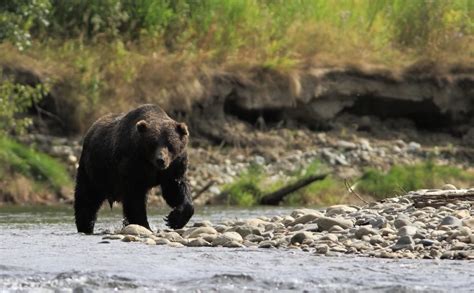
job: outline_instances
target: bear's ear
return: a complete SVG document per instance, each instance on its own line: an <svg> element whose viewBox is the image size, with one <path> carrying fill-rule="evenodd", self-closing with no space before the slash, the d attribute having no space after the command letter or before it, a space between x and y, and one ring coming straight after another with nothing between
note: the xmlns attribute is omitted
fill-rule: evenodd
<svg viewBox="0 0 474 293"><path fill-rule="evenodd" d="M178 123L177 126L177 130L180 135L184 136L188 136L189 134L188 128L187 127L185 123Z"/></svg>
<svg viewBox="0 0 474 293"><path fill-rule="evenodd" d="M145 120L141 120L136 123L136 127L138 132L141 133L145 132L148 126L147 122Z"/></svg>

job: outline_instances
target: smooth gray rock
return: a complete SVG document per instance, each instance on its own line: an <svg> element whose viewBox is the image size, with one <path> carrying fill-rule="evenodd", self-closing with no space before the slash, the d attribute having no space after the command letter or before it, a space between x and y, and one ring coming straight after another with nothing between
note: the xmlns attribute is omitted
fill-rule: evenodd
<svg viewBox="0 0 474 293"><path fill-rule="evenodd" d="M398 235L401 236L414 236L417 232L417 228L414 226L403 226L398 229Z"/></svg>
<svg viewBox="0 0 474 293"><path fill-rule="evenodd" d="M413 250L415 245L414 241L413 241L412 237L408 236L401 236L396 243L396 244L391 247L392 250L394 251L403 250L401 249Z"/></svg>
<svg viewBox="0 0 474 293"><path fill-rule="evenodd" d="M299 232L292 236L290 243L293 244L299 243L302 244L306 239L313 240L313 234L309 232Z"/></svg>
<svg viewBox="0 0 474 293"><path fill-rule="evenodd" d="M212 242L212 246L222 246L229 247L225 245L231 242L242 243L243 241L243 237L242 239L241 235L236 232L226 232L222 234L217 236Z"/></svg>
<svg viewBox="0 0 474 293"><path fill-rule="evenodd" d="M321 217L323 215L321 214L316 214L310 213L312 214L306 214L299 217L294 220L291 224L292 226L299 224L305 224L309 222L313 221Z"/></svg>
<svg viewBox="0 0 474 293"><path fill-rule="evenodd" d="M153 234L153 232L142 226L134 224L130 224L132 225L128 225L121 230L120 233L121 234L131 235L142 236L149 236Z"/></svg>
<svg viewBox="0 0 474 293"><path fill-rule="evenodd" d="M349 213L357 212L357 209L353 207L351 207L347 205L333 205L335 206L331 206L326 209L326 216L332 216L344 214Z"/></svg>
<svg viewBox="0 0 474 293"><path fill-rule="evenodd" d="M352 221L341 218L322 217L316 220L316 224L318 225L320 231L325 231L329 230L333 226L337 225L345 229L347 229L353 227L354 225Z"/></svg>
<svg viewBox="0 0 474 293"><path fill-rule="evenodd" d="M198 247L211 246L211 244L203 239L204 238L197 238L190 240L186 245L186 246L191 247Z"/></svg>
<svg viewBox="0 0 474 293"><path fill-rule="evenodd" d="M212 227L202 226L204 227L199 227L194 229L190 229L184 232L183 235L184 238L196 238L203 234L218 234L218 232Z"/></svg>
<svg viewBox="0 0 474 293"><path fill-rule="evenodd" d="M441 221L439 226L453 226L458 227L462 226L462 221L459 219L455 217L451 216L445 216Z"/></svg>
<svg viewBox="0 0 474 293"><path fill-rule="evenodd" d="M244 238L248 235L250 234L261 235L261 230L255 227L248 225L244 225L246 224L240 226L236 226L228 230L229 231L233 231L238 233Z"/></svg>
<svg viewBox="0 0 474 293"><path fill-rule="evenodd" d="M412 225L412 224L409 218L405 216L401 216L397 218L396 218L394 222L394 227L398 229L404 226L408 226Z"/></svg>
<svg viewBox="0 0 474 293"><path fill-rule="evenodd" d="M363 226L359 228L355 231L355 234L356 238L361 239L363 236L368 235L374 235L378 234L378 231L370 227L366 226Z"/></svg>

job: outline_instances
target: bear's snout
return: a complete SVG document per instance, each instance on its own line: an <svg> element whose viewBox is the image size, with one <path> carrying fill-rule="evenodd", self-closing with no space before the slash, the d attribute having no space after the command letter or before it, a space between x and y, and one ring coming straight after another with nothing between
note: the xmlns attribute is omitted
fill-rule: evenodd
<svg viewBox="0 0 474 293"><path fill-rule="evenodd" d="M170 163L169 154L168 150L165 148L158 148L155 154L154 162L153 162L156 167L161 170L168 168Z"/></svg>

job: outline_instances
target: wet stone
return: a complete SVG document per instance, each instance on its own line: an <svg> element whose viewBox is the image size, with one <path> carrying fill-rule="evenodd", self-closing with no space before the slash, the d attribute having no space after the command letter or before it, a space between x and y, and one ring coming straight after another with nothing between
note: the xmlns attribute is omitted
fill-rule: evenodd
<svg viewBox="0 0 474 293"><path fill-rule="evenodd" d="M136 242L140 241L140 238L137 237L133 235L125 235L123 239L121 240L124 242Z"/></svg>
<svg viewBox="0 0 474 293"><path fill-rule="evenodd" d="M392 250L395 251L401 250L402 249L413 250L415 244L413 240L410 236L401 236L394 246L392 246Z"/></svg>
<svg viewBox="0 0 474 293"><path fill-rule="evenodd" d="M317 219L316 222L318 225L320 231L325 231L329 230L333 226L337 225L345 229L353 227L353 223L351 220L347 220L342 218L340 218L320 217L322 218Z"/></svg>
<svg viewBox="0 0 474 293"><path fill-rule="evenodd" d="M121 234L133 235L142 236L149 236L153 234L153 232L144 227L138 225L132 224L130 225L128 225L121 230L120 233Z"/></svg>
<svg viewBox="0 0 474 293"><path fill-rule="evenodd" d="M322 215L323 214L318 215L314 214L305 214L295 219L291 224L292 225L302 224L306 224L307 223L315 220L321 217Z"/></svg>
<svg viewBox="0 0 474 293"><path fill-rule="evenodd" d="M312 233L308 232L299 232L292 236L290 243L292 244L299 243L301 244L307 239L313 240L313 236Z"/></svg>
<svg viewBox="0 0 474 293"><path fill-rule="evenodd" d="M413 225L408 217L397 217L399 218L395 219L394 224L395 228L399 229L400 228L404 226L408 226Z"/></svg>
<svg viewBox="0 0 474 293"><path fill-rule="evenodd" d="M252 234L250 234L245 237L245 240L252 242L260 242L264 240L265 240L263 236Z"/></svg>
<svg viewBox="0 0 474 293"><path fill-rule="evenodd" d="M126 236L118 234L114 234L112 235L107 235L103 237L102 238L102 239L107 240L121 240Z"/></svg>
<svg viewBox="0 0 474 293"><path fill-rule="evenodd" d="M357 210L356 208L345 205L335 205L326 209L326 216L332 216L344 214L349 213L357 212Z"/></svg>
<svg viewBox="0 0 474 293"><path fill-rule="evenodd" d="M275 242L270 240L267 240L260 242L258 246L260 248L271 248L275 247Z"/></svg>
<svg viewBox="0 0 474 293"><path fill-rule="evenodd" d="M156 245L166 245L170 244L170 241L168 239L162 238L158 238L160 239L156 239L155 242Z"/></svg>
<svg viewBox="0 0 474 293"><path fill-rule="evenodd" d="M447 216L442 219L440 225L438 226L454 226L458 227L462 225L462 221L456 217L452 216Z"/></svg>
<svg viewBox="0 0 474 293"><path fill-rule="evenodd" d="M169 245L167 246L175 248L179 248L186 247L182 244L177 242L171 242L167 244Z"/></svg>
<svg viewBox="0 0 474 293"><path fill-rule="evenodd" d="M401 236L414 236L417 232L417 228L413 226L403 226L398 229L398 235Z"/></svg>
<svg viewBox="0 0 474 293"><path fill-rule="evenodd" d="M231 242L242 243L243 241L241 235L236 232L226 232L222 234L217 236L212 242L212 246L223 246L228 247L225 245Z"/></svg>
<svg viewBox="0 0 474 293"><path fill-rule="evenodd" d="M355 234L356 238L361 239L363 236L368 235L373 235L378 234L378 231L370 227L366 226L363 226L359 228L355 231Z"/></svg>
<svg viewBox="0 0 474 293"><path fill-rule="evenodd" d="M156 241L150 238L146 238L143 242L144 243L147 245L156 245Z"/></svg>
<svg viewBox="0 0 474 293"><path fill-rule="evenodd" d="M196 239L191 239L186 245L186 246L191 247L199 247L210 246L211 244L203 239L201 238L194 238Z"/></svg>
<svg viewBox="0 0 474 293"><path fill-rule="evenodd" d="M304 231L313 232L317 232L318 230L318 225L314 223L310 224L308 224L304 225L304 229L303 229Z"/></svg>
<svg viewBox="0 0 474 293"><path fill-rule="evenodd" d="M183 237L177 233L175 232L168 232L164 234L164 238L165 238L171 242L176 242L183 243L184 241Z"/></svg>
<svg viewBox="0 0 474 293"><path fill-rule="evenodd" d="M195 229L190 229L184 232L183 235L184 238L196 238L203 234L218 234L218 232L212 227L199 227Z"/></svg>

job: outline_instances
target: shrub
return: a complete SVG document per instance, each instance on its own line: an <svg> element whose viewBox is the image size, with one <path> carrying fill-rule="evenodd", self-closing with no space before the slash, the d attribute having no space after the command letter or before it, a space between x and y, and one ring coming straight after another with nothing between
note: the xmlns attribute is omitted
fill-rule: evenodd
<svg viewBox="0 0 474 293"><path fill-rule="evenodd" d="M20 117L20 115L26 111L35 103L39 102L46 93L48 87L40 84L34 87L26 85L18 84L13 83L11 80L7 79L2 80L2 76L0 73L0 136L13 133L23 133L32 122L31 118L25 117Z"/></svg>

